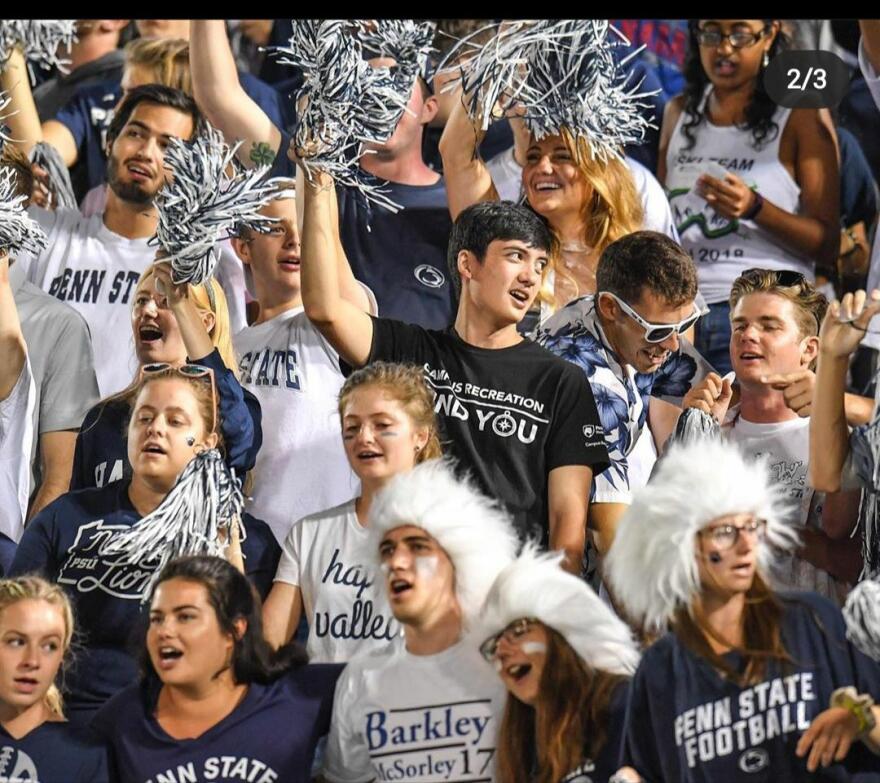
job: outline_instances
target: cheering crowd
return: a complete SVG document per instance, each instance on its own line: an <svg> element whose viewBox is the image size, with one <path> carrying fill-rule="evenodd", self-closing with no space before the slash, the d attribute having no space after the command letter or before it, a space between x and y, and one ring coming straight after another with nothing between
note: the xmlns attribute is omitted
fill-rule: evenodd
<svg viewBox="0 0 880 783"><path fill-rule="evenodd" d="M704 20L133 20L0 20L0 783L297 783L697 783L817 781L880 783L880 445L876 378L880 328L880 240L875 240L880 169L880 21ZM797 53L833 53L850 82L825 108L782 107L768 95L764 72Z"/></svg>

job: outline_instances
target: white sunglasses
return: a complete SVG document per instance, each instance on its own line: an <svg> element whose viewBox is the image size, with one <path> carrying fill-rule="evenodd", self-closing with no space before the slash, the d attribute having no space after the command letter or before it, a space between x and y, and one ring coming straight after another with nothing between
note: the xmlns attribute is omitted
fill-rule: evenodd
<svg viewBox="0 0 880 783"><path fill-rule="evenodd" d="M654 324L647 321L629 305L610 291L599 292L612 297L626 314L639 324L645 331L645 340L650 343L659 343L664 341L674 334L679 335L695 324L702 314L694 302L694 313L676 324Z"/></svg>

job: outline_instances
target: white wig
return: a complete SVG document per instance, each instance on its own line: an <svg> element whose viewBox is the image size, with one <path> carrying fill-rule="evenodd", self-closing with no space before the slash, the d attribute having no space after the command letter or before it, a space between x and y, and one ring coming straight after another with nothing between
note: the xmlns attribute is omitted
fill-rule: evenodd
<svg viewBox="0 0 880 783"><path fill-rule="evenodd" d="M499 632L512 622L523 617L534 618L561 634L585 663L592 669L630 676L636 671L640 657L630 629L599 597L585 582L560 568L562 553L539 553L536 545L529 543L516 561L503 570L493 584L485 603L479 625L479 642Z"/></svg>
<svg viewBox="0 0 880 783"><path fill-rule="evenodd" d="M605 561L605 574L614 595L633 619L651 630L661 630L679 607L687 606L701 589L695 543L696 533L715 519L729 514L752 513L767 522L766 536L758 549L759 568L766 576L772 563L772 548L791 549L797 544L797 535L790 521L784 489L771 481L766 464L763 460L748 460L734 444L704 440L685 445L673 446L659 463L648 485L635 493L633 502L619 524L612 547Z"/></svg>
<svg viewBox="0 0 880 783"><path fill-rule="evenodd" d="M387 532L402 526L414 526L425 531L437 541L449 557L455 572L455 591L466 627L475 620L491 585L498 573L515 558L519 540L509 519L496 502L483 495L466 480L456 476L449 462L436 459L426 461L408 472L395 477L377 495L370 508L368 545L373 558L379 562L379 545Z"/></svg>

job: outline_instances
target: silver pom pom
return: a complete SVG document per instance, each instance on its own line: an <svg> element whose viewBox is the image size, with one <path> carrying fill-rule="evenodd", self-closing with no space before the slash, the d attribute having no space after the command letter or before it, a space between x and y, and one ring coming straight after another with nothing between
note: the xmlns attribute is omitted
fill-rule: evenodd
<svg viewBox="0 0 880 783"><path fill-rule="evenodd" d="M515 100L524 110L524 122L537 139L560 134L563 129L588 141L591 155L604 161L611 157L621 157L624 145L641 143L648 128L657 127L640 112L650 106L640 100L657 93L639 91L642 84L630 85L626 64L640 49L619 62L614 55L615 48L630 42L605 20L531 20L489 25L462 39L447 55L440 67L461 58L460 77L444 86L444 93L462 84L469 116L486 130L500 103L503 109ZM473 43L488 31L494 32L494 38L484 45Z"/></svg>
<svg viewBox="0 0 880 783"><path fill-rule="evenodd" d="M9 136L10 130L9 126L4 123L4 120L11 115L4 112L9 106L11 102L11 97L6 91L0 91L0 152L2 152L4 144L14 140Z"/></svg>
<svg viewBox="0 0 880 783"><path fill-rule="evenodd" d="M358 36L363 46L364 50L377 57L389 57L394 59L397 65L392 71L392 77L397 85L400 93L407 96L411 93L417 77L426 75L426 65L429 55L434 49L432 43L435 36L436 24L430 21L417 22L409 19L358 21Z"/></svg>
<svg viewBox="0 0 880 783"><path fill-rule="evenodd" d="M23 251L38 255L47 245L47 238L42 228L27 213L25 205L28 200L28 195L16 195L17 176L14 170L7 166L0 166L0 252L5 252L14 258Z"/></svg>
<svg viewBox="0 0 880 783"><path fill-rule="evenodd" d="M866 579L858 584L848 595L843 609L843 613L847 629L846 635L859 650L876 661L880 662L880 583L872 579Z"/></svg>
<svg viewBox="0 0 880 783"><path fill-rule="evenodd" d="M0 70L16 46L21 46L30 73L31 83L35 82L32 65L37 65L46 71L56 66L61 73L67 73L67 66L70 61L59 57L60 46L67 46L67 52L76 40L76 20L0 20Z"/></svg>
<svg viewBox="0 0 880 783"><path fill-rule="evenodd" d="M225 531L228 542L234 525L239 526L241 540L245 540L246 532L241 521L244 499L239 482L216 448L198 453L188 464L169 493L156 509L106 544L103 551L107 554L121 554L120 564L156 563L156 569L149 583L144 587L143 598L147 598L162 569L173 559L189 555L209 555L223 557L227 548L218 538L219 531Z"/></svg>
<svg viewBox="0 0 880 783"><path fill-rule="evenodd" d="M149 243L157 244L167 253L172 266L172 278L175 283L200 284L213 275L219 256L215 246L222 234L234 235L243 227L260 232L278 220L258 214L259 210L273 199L275 194L272 182L264 180L268 166L246 170L236 161L235 154L241 142L229 148L218 130L209 126L206 132L189 143L173 137L165 153L165 167L172 173L172 180L164 186L155 199L159 217L156 234Z"/></svg>
<svg viewBox="0 0 880 783"><path fill-rule="evenodd" d="M285 56L279 62L301 67L305 80L295 96L299 109L294 135L295 144L306 175L312 181L314 171L326 171L340 184L357 189L369 200L396 212L400 207L388 198L380 183L361 169L359 163L365 144L383 144L391 137L410 98L421 45L419 37L414 34L410 44L400 49L400 57L412 56L415 61L398 60L399 69L374 68L364 59L363 42L348 29L347 23L337 20L293 20L293 33L288 46L277 49ZM403 74L411 73L409 86L405 88Z"/></svg>

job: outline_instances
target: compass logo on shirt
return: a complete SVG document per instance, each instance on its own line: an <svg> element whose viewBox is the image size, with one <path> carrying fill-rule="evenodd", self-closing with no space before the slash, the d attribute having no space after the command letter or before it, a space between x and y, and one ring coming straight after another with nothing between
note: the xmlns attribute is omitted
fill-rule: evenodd
<svg viewBox="0 0 880 783"><path fill-rule="evenodd" d="M430 288L440 288L445 284L446 279L442 272L432 265L422 264L414 269L414 276L420 283Z"/></svg>
<svg viewBox="0 0 880 783"><path fill-rule="evenodd" d="M754 773L762 770L768 766L769 762L769 754L765 749L759 748L751 748L743 753L740 757L738 763L739 768L744 772L749 773Z"/></svg>
<svg viewBox="0 0 880 783"><path fill-rule="evenodd" d="M516 429L516 423L509 411L505 411L493 419L492 426L494 433L501 437L508 437L514 433Z"/></svg>
<svg viewBox="0 0 880 783"><path fill-rule="evenodd" d="M12 783L25 783L39 781L38 772L32 759L22 751L10 746L0 746L0 780Z"/></svg>

